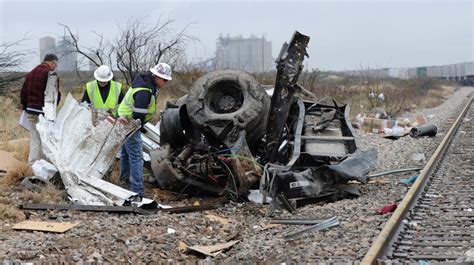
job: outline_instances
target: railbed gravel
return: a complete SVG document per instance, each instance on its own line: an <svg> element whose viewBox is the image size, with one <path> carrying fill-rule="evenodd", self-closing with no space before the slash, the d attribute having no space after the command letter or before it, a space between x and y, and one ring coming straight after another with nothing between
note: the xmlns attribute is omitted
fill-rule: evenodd
<svg viewBox="0 0 474 265"><path fill-rule="evenodd" d="M196 213L176 214L159 213L151 216L145 216L129 214L120 214L50 211L41 211L31 212L30 220L47 220L52 217L59 221L81 221L80 225L62 234L20 231L12 230L13 223L2 223L0 229L0 258L4 263L17 262L52 262L142 263L156 261L163 263L197 263L201 264L222 263L239 263L250 264L263 262L270 263L329 263L342 262L346 264L360 261L389 218L391 214L381 215L376 214L377 209L401 199L408 189L400 183L400 179L409 177L415 173L399 173L380 177L367 184L356 184L361 190L361 196L354 199L344 199L336 202L311 204L298 209L292 214L285 211L278 212L275 217L286 218L311 218L318 219L336 216L340 225L321 231L308 232L290 241L286 241L282 235L299 229L303 226L278 225L269 227L269 218L265 217L266 207L252 203L229 203L219 209ZM435 108L419 110L428 118L428 122L438 126L438 133L436 137L415 139L408 136L395 141L383 138L379 135L359 133L361 149L365 150L374 147L378 150L378 164L374 172L380 172L385 170L421 166L429 159L468 97L474 91L474 87L462 87L441 105ZM190 245L210 245L227 242L239 238L241 241L216 257L207 257L194 253L180 251L178 247L180 242ZM223 224L205 217L206 213L228 218L229 224ZM417 153L423 153L426 157L425 161L414 161L411 156ZM193 198L187 198L182 201L169 203L176 205L184 205L193 203ZM176 229L176 233L168 233L168 228Z"/></svg>

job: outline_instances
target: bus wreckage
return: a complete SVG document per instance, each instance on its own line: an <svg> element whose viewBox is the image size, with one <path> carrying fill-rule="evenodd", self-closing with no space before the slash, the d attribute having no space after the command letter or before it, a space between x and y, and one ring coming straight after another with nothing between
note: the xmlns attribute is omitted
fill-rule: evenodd
<svg viewBox="0 0 474 265"><path fill-rule="evenodd" d="M349 108L330 99L308 101L295 96L304 90L297 82L310 38L296 31L290 42L284 44L277 59L277 76L273 93L267 93L249 73L233 70L221 70L209 73L198 79L185 97L168 103L160 122L160 147L150 151L151 165L156 182L161 188L181 193L227 195L234 199L245 197L251 188L259 188L264 198L271 197L274 204L282 204L288 209L313 200L349 194L358 194L358 190L345 184L350 180L357 180L363 183L367 182L366 176L375 165L377 157L376 150L361 152L358 147L354 131L349 121Z"/></svg>
<svg viewBox="0 0 474 265"><path fill-rule="evenodd" d="M359 150L355 133L348 119L350 110L347 105L340 105L328 98L317 100L307 100L297 96L306 90L297 83L310 37L295 32L290 42L284 44L277 59L277 75L273 92L265 91L249 73L235 70L221 70L208 73L197 80L185 97L168 102L160 121L159 132L155 126L145 125L146 133L142 134L144 150L150 162L156 184L164 189L187 194L206 194L222 196L226 195L235 200L245 199L251 189L258 189L263 202L271 197L271 206L283 206L290 211L303 204L324 199L342 198L350 194L358 195L358 190L346 184L350 179L366 183L369 171L376 165L377 155L375 149L364 152ZM92 124L90 110L79 104L69 95L55 121L41 119L38 126L45 154L60 172L62 181L71 200L77 204L94 205L124 205L132 203L137 194L102 180L124 141L139 128L139 123L134 123L124 126L109 117L96 125ZM145 200L135 205L157 205L149 200Z"/></svg>

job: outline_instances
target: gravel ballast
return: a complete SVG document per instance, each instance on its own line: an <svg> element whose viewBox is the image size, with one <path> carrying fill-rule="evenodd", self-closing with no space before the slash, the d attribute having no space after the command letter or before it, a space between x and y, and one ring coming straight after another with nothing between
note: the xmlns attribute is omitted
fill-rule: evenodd
<svg viewBox="0 0 474 265"><path fill-rule="evenodd" d="M39 211L31 212L30 220L79 221L79 225L64 233L59 234L39 232L16 231L12 229L13 223L5 222L0 225L0 260L8 262L81 262L130 263L159 261L163 262L232 263L253 263L258 262L281 263L349 262L361 260L391 215L378 215L377 210L402 198L409 188L399 181L417 173L398 173L379 177L366 184L353 184L360 188L362 195L354 199L345 199L330 203L320 203L308 205L298 209L291 214L283 210L277 213L276 218L307 218L320 219L336 216L340 225L321 231L308 232L290 241L283 239L284 234L301 229L304 226L292 225L269 225L269 220L266 216L266 206L249 203L229 203L219 209L202 212L179 214L158 213L147 217L142 215L52 211ZM376 148L378 152L378 164L373 172L412 167L422 167L435 150L468 98L474 91L474 87L461 87L441 105L435 108L418 110L425 115L428 123L435 124L438 128L438 134L432 138L425 137L416 139L408 136L395 140L386 139L377 134L362 134L358 130L361 150ZM230 241L240 238L240 242L215 257L208 257L192 252L184 252L177 247L181 245L213 245ZM193 204L196 198L186 198L182 201L164 202L164 204L183 205ZM229 223L222 222L205 215L213 215L228 219ZM411 158L415 154L424 154L425 160L417 161Z"/></svg>

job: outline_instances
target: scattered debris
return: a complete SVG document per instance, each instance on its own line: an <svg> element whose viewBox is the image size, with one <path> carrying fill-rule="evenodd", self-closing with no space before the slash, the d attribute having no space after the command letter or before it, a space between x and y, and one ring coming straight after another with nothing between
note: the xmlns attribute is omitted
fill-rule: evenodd
<svg viewBox="0 0 474 265"><path fill-rule="evenodd" d="M189 246L185 243L181 241L178 243L178 250L181 252L186 252Z"/></svg>
<svg viewBox="0 0 474 265"><path fill-rule="evenodd" d="M57 168L52 164L42 159L35 161L31 167L36 178L41 178L44 182L48 182L51 178L52 179L54 175L58 172Z"/></svg>
<svg viewBox="0 0 474 265"><path fill-rule="evenodd" d="M272 219L271 221L270 219L270 224L277 224L296 225L311 225L318 224L327 220L328 219Z"/></svg>
<svg viewBox="0 0 474 265"><path fill-rule="evenodd" d="M207 210L216 209L222 206L223 205L222 201L217 203L210 204L206 204L195 206L189 206L175 207L164 209L160 209L160 211L169 213L174 214L184 213L195 212L205 211Z"/></svg>
<svg viewBox="0 0 474 265"><path fill-rule="evenodd" d="M240 242L240 240L234 240L229 242L225 243L218 244L210 246L201 246L197 245L188 247L189 250L193 250L208 256L215 257L221 253L225 250Z"/></svg>
<svg viewBox="0 0 474 265"><path fill-rule="evenodd" d="M379 134L384 132L384 128L388 128L388 129L392 128L396 125L396 121L392 120L382 119L374 117L365 117L363 120L362 127L362 131L365 133L370 133Z"/></svg>
<svg viewBox="0 0 474 265"><path fill-rule="evenodd" d="M435 125L431 124L420 127L413 127L410 131L410 136L414 138L417 138L425 136L429 137L433 137L436 136L437 132L437 128Z"/></svg>
<svg viewBox="0 0 474 265"><path fill-rule="evenodd" d="M277 227L279 227L282 225L280 224L275 224L271 223L269 224L265 224L262 228L262 230L265 230Z"/></svg>
<svg viewBox="0 0 474 265"><path fill-rule="evenodd" d="M396 210L397 206L397 203L392 203L394 204L390 204L385 206L378 210L377 211L378 214L383 215L389 213L390 213Z"/></svg>
<svg viewBox="0 0 474 265"><path fill-rule="evenodd" d="M382 134L382 137L389 139L396 140L409 134L413 127L422 125L426 122L423 114L421 113L414 114L410 113L405 113L400 117L396 119L390 118L386 115L384 109L376 108L368 117L363 114L359 114L356 116L355 123L364 133Z"/></svg>
<svg viewBox="0 0 474 265"><path fill-rule="evenodd" d="M419 167L416 167L414 168L396 169L384 171L382 172L370 174L368 176L369 179L376 177L392 174L399 173L414 171L419 171L423 169Z"/></svg>
<svg viewBox="0 0 474 265"><path fill-rule="evenodd" d="M392 183L388 180L378 179L373 179L375 180L371 180L367 183L372 184L381 184L383 185Z"/></svg>
<svg viewBox="0 0 474 265"><path fill-rule="evenodd" d="M409 129L403 127L397 126L392 127L394 128L385 128L384 130L383 137L388 139L395 140L396 140L409 134Z"/></svg>
<svg viewBox="0 0 474 265"><path fill-rule="evenodd" d="M398 118L397 119L397 124L402 127L408 127L406 128L413 127L414 127L422 125L426 123L426 120L423 114L424 113L410 113L408 112L403 114Z"/></svg>
<svg viewBox="0 0 474 265"><path fill-rule="evenodd" d="M318 231L326 229L334 226L338 226L339 224L338 219L337 221L336 217L332 217L310 226L294 232L284 235L285 240L290 240L304 233L311 231Z"/></svg>
<svg viewBox="0 0 474 265"><path fill-rule="evenodd" d="M272 199L273 198L269 197L264 198L264 195L259 191L261 190L249 190L249 194L247 196L248 200L259 204L267 203L272 201Z"/></svg>
<svg viewBox="0 0 474 265"><path fill-rule="evenodd" d="M412 153L411 159L415 161L422 162L423 162L427 159L426 158L424 153L414 153L413 155Z"/></svg>
<svg viewBox="0 0 474 265"><path fill-rule="evenodd" d="M17 224L12 227L13 229L18 230L26 230L39 231L50 232L63 233L72 228L80 224L80 222L60 222L40 221L24 221L22 222Z"/></svg>
<svg viewBox="0 0 474 265"><path fill-rule="evenodd" d="M230 222L228 218L225 218L211 214L208 214L204 216L212 221L216 221L224 225L228 225Z"/></svg>
<svg viewBox="0 0 474 265"><path fill-rule="evenodd" d="M42 189L41 184L43 186L47 184L42 178L38 178L34 176L32 177L25 177L21 182L22 185L28 190L34 192L41 192ZM41 185L38 185L39 182Z"/></svg>
<svg viewBox="0 0 474 265"><path fill-rule="evenodd" d="M399 180L404 184L408 186L412 185L416 180L418 176L416 175L413 176L409 178Z"/></svg>

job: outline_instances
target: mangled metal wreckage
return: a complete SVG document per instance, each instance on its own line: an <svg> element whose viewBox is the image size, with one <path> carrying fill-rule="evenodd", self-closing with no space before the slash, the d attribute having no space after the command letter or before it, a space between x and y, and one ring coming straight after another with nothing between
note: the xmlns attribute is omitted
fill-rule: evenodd
<svg viewBox="0 0 474 265"><path fill-rule="evenodd" d="M92 122L92 114L88 106L81 105L69 94L58 115L50 115L49 119L41 116L37 127L42 143L42 151L49 160L60 172L62 182L71 201L77 204L88 205L124 205L129 204L138 198L138 194L122 188L101 179L105 176L122 144L128 136L140 128L140 121L133 121L127 124L122 124L109 117L101 121L95 126ZM137 203L138 206L152 204L152 200L146 199Z"/></svg>
<svg viewBox="0 0 474 265"><path fill-rule="evenodd" d="M271 98L249 73L233 70L222 70L208 73L195 82L187 96L167 103L167 107L162 114L159 129L149 124L144 127L148 132L142 135L146 161L150 160L155 181L161 188L182 193L227 195L233 199L243 199L250 190L259 188L264 198L271 197L273 206L283 205L291 211L298 203L335 195L357 194L357 190L345 184L350 180L365 182L367 173L376 165L376 151L360 152L354 132L348 120L349 108L330 99L316 100L305 100L295 95L305 90L297 82L301 72L309 37L295 32L290 42L284 44L277 60L277 77ZM55 121L41 119L37 127L42 139L44 153L58 169L69 196L76 204L99 205L124 205L133 201L137 194L102 180L123 142L140 127L138 120L127 124L118 123L109 117L96 125L92 124L90 110L79 104L69 95ZM152 203L150 199L137 205Z"/></svg>
<svg viewBox="0 0 474 265"><path fill-rule="evenodd" d="M160 121L160 147L150 152L151 165L157 184L162 188L183 193L209 193L219 195L226 194L235 199L247 194L250 189L259 187L262 193L270 195L276 203L288 204L289 200L296 201L304 201L340 194L357 194L358 190L344 184L351 180L366 182L366 174L376 165L376 151L361 152L358 148L355 133L348 120L350 110L346 105L340 106L333 100L306 101L294 95L304 89L297 82L310 38L295 31L290 43L284 44L277 60L277 75L275 87L271 98L250 74L241 71L231 70L222 70L209 73L197 80L187 96L168 103Z"/></svg>

